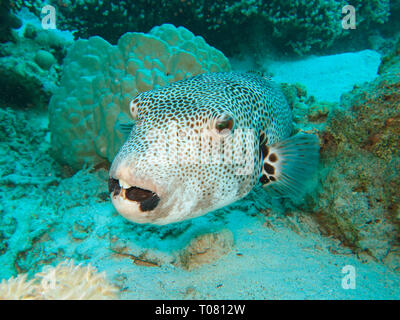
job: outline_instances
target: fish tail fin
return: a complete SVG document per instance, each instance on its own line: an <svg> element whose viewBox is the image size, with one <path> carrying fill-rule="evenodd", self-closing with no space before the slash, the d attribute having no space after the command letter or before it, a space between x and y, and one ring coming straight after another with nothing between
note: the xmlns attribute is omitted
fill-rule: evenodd
<svg viewBox="0 0 400 320"><path fill-rule="evenodd" d="M267 146L263 146L263 166L261 174L260 181L265 189L272 192L278 196L297 196L303 194L307 183L316 171L319 160L319 142L317 136L313 134L299 133L291 137L273 145Z"/></svg>

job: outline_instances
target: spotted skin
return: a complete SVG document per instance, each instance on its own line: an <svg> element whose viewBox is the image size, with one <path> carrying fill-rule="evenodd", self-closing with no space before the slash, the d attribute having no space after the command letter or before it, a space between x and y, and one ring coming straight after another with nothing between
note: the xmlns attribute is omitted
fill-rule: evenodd
<svg viewBox="0 0 400 320"><path fill-rule="evenodd" d="M110 190L113 203L119 212L128 219L140 223L166 224L192 218L224 206L243 197L260 181L265 185L274 180L274 155L269 153L268 145L276 143L290 136L292 132L292 117L291 110L282 93L275 83L269 79L250 73L227 72L202 74L170 85L139 94L131 103L130 110L135 122L129 137L113 161L110 171L110 178L116 181L123 181L129 186L150 191L159 197L159 203L153 210L143 211L138 204L126 198L122 192L115 194ZM225 118L233 120L234 126L227 134L231 136L240 130L254 133L254 139L243 137L243 142L253 154L250 174L237 174L239 167L244 164L206 161L214 142L208 139L210 132L218 137L219 133L215 133L216 123ZM194 141L190 146L188 132L194 133L206 142L199 149ZM171 147L171 136L179 154L164 151ZM172 157L179 161L171 161Z"/></svg>

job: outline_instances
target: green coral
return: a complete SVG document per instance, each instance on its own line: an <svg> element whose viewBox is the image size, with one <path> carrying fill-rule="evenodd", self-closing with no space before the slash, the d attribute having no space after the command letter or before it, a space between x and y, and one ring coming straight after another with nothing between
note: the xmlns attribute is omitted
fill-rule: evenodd
<svg viewBox="0 0 400 320"><path fill-rule="evenodd" d="M50 52L43 50L39 50L36 54L34 60L35 58L35 61L41 68L45 70L49 70L52 65L56 63L56 59L54 57Z"/></svg>
<svg viewBox="0 0 400 320"><path fill-rule="evenodd" d="M15 28L19 28L22 24L20 19L11 12L11 1L7 0L4 0L0 1L0 42L13 41L14 37L12 33L12 29Z"/></svg>
<svg viewBox="0 0 400 320"><path fill-rule="evenodd" d="M187 27L193 32L201 35L212 45L230 54L261 39L282 49L302 54L317 50L331 47L336 40L342 39L351 32L342 29L341 24L342 15L341 8L349 3L343 0L308 0L286 1L274 0L270 1L254 0L169 0L165 1L153 0L140 0L133 3L128 1L105 0L99 1L68 0L60 2L53 0L52 4L58 7L58 27L76 31L76 36L86 38L95 35L99 35L112 43L116 43L122 34L129 31L146 32L154 26L167 22ZM391 4L396 1L382 0L355 0L351 4L355 6L357 15L357 28L363 31L356 34L362 37L388 21L390 14ZM33 11L38 12L38 5L29 4ZM107 28L103 28L106 22Z"/></svg>

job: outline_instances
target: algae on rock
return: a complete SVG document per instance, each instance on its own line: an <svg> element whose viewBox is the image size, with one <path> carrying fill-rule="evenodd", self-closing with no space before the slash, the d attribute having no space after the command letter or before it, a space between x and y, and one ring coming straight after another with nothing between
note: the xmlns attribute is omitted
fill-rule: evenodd
<svg viewBox="0 0 400 320"><path fill-rule="evenodd" d="M385 66L396 68L396 63L388 63L387 58L381 67L381 74L375 81L365 84L342 96L341 106L330 115L326 130L321 133L322 154L321 187L317 197L316 218L327 233L341 240L356 252L366 254L389 265L396 270L400 270L400 223L399 214L400 192L400 102L400 74ZM391 54L391 59L398 60L398 54Z"/></svg>

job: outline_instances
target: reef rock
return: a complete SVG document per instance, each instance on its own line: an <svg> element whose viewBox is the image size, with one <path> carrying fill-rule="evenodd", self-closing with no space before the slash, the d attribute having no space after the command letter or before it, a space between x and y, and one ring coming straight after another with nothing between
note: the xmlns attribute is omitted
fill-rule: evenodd
<svg viewBox="0 0 400 320"><path fill-rule="evenodd" d="M386 263L395 269L400 269L400 244L399 240L400 222L399 210L400 196L400 182L399 178L400 166L400 74L387 66L396 66L395 62L398 58L397 50L381 66L381 76L374 81L355 88L349 93L342 96L341 107L334 110L329 117L326 130L321 133L322 151L321 189L318 194L318 203L316 209L316 218L326 233L334 236L350 247L356 252L365 254Z"/></svg>
<svg viewBox="0 0 400 320"><path fill-rule="evenodd" d="M398 39L397 43L394 50L382 59L382 62L379 69L379 73L382 74L399 74L400 72L400 39Z"/></svg>

